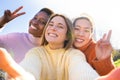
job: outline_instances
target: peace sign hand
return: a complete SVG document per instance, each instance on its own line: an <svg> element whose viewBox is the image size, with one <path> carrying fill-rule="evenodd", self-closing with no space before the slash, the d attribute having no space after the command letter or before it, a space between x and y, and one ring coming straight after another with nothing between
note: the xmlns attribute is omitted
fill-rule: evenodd
<svg viewBox="0 0 120 80"><path fill-rule="evenodd" d="M107 58L110 57L112 52L113 48L110 42L110 40L112 31L111 29L108 33L108 35L104 34L104 36L98 41L95 49L96 51L96 56L98 60L102 60Z"/></svg>
<svg viewBox="0 0 120 80"><path fill-rule="evenodd" d="M26 13L25 12L17 13L19 11L24 7L22 6L20 6L20 7L16 9L16 10L12 12L9 10L5 10L4 14L0 19L0 25L1 27L5 25L4 24L16 18L17 17L22 15Z"/></svg>

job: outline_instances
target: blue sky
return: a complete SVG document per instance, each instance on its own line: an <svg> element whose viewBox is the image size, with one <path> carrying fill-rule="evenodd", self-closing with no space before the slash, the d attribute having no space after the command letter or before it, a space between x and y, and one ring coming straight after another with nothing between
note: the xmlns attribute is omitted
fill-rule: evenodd
<svg viewBox="0 0 120 80"><path fill-rule="evenodd" d="M25 7L19 12L26 12L26 14L19 17L15 19L7 24L6 24L4 28L0 30L0 35L13 32L27 32L29 21L41 8L46 7L50 8L51 9L57 13L61 13L67 16L72 19L73 19L79 16L83 13L86 13L91 16L94 22L94 26L96 27L96 35L97 41L106 31L107 33L109 29L112 29L113 33L112 32L111 42L113 46L113 47L118 48L120 49L120 38L119 33L120 35L120 30L118 29L120 26L120 10L119 12L120 5L119 0L1 0L0 3L0 16L2 16L4 12L4 10L9 9L12 11L13 11L17 8L21 6Z"/></svg>

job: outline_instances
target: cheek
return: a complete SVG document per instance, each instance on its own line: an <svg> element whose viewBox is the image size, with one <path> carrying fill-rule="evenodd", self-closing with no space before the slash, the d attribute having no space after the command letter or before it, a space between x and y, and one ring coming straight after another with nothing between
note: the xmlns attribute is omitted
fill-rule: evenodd
<svg viewBox="0 0 120 80"><path fill-rule="evenodd" d="M29 27L31 24L32 20L29 21Z"/></svg>
<svg viewBox="0 0 120 80"><path fill-rule="evenodd" d="M47 36L49 31L49 28L44 29L45 31L45 36Z"/></svg>
<svg viewBox="0 0 120 80"><path fill-rule="evenodd" d="M93 36L93 34L90 34L89 37L90 40Z"/></svg>
<svg viewBox="0 0 120 80"><path fill-rule="evenodd" d="M85 35L85 39L88 40L90 40L92 37L92 35L88 34L89 35Z"/></svg>
<svg viewBox="0 0 120 80"><path fill-rule="evenodd" d="M48 41L48 35L46 31L44 35L46 40Z"/></svg>
<svg viewBox="0 0 120 80"><path fill-rule="evenodd" d="M67 31L68 30L62 29L57 30L58 33L64 35L66 35Z"/></svg>
<svg viewBox="0 0 120 80"><path fill-rule="evenodd" d="M78 33L76 32L74 32L75 37L77 37Z"/></svg>
<svg viewBox="0 0 120 80"><path fill-rule="evenodd" d="M79 31L74 30L74 34L77 35L79 34Z"/></svg>
<svg viewBox="0 0 120 80"><path fill-rule="evenodd" d="M43 31L44 30L44 26L39 26L39 29Z"/></svg>
<svg viewBox="0 0 120 80"><path fill-rule="evenodd" d="M64 32L60 32L61 37L60 35L61 38L62 36L65 41L67 37L67 32L66 31Z"/></svg>

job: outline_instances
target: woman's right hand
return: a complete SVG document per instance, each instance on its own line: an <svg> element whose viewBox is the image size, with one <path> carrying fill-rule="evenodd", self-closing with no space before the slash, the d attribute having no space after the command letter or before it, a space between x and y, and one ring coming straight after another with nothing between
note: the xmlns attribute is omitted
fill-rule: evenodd
<svg viewBox="0 0 120 80"><path fill-rule="evenodd" d="M13 63L14 63L14 61L11 56L6 50L7 49L1 48L0 49L0 69L5 70L6 70L7 67Z"/></svg>
<svg viewBox="0 0 120 80"><path fill-rule="evenodd" d="M26 14L24 13L26 12L16 13L24 7L22 6L20 6L20 7L16 9L16 10L12 12L9 10L5 10L4 14L0 19L0 28L2 28L5 24L19 16L24 15L22 14Z"/></svg>
<svg viewBox="0 0 120 80"><path fill-rule="evenodd" d="M6 50L7 49L1 48L0 49L0 69L1 69L8 73L8 74L7 78L6 76L7 80L35 80L35 77L31 74L28 72L27 72L20 66L15 62L11 56Z"/></svg>

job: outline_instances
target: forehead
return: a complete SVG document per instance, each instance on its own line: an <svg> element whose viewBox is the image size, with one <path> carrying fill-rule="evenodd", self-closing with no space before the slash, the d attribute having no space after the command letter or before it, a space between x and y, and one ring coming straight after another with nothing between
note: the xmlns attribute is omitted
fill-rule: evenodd
<svg viewBox="0 0 120 80"><path fill-rule="evenodd" d="M49 17L46 12L42 11L40 12L39 12L34 16L42 19L48 20Z"/></svg>
<svg viewBox="0 0 120 80"><path fill-rule="evenodd" d="M91 28L92 27L90 22L88 20L84 19L80 19L76 21L75 26L84 27L90 27Z"/></svg>
<svg viewBox="0 0 120 80"><path fill-rule="evenodd" d="M63 17L59 16L56 16L52 18L51 21L52 22L56 23L60 23L64 25L66 25L66 23Z"/></svg>

